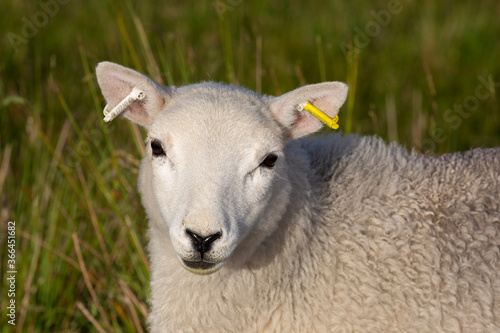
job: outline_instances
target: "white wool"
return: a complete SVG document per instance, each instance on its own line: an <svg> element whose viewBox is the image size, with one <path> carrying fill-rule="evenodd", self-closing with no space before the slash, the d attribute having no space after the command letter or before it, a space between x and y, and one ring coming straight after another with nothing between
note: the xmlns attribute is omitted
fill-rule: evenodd
<svg viewBox="0 0 500 333"><path fill-rule="evenodd" d="M151 309L149 321L153 332L500 332L500 149L477 149L464 153L432 156L410 153L396 144L387 145L378 138L335 134L323 136L304 137L322 126L312 115L295 111L294 104L310 102L331 117L336 115L347 94L345 85L335 82L306 86L279 97L262 96L242 88L213 83L204 83L179 88L161 87L135 71L110 63L101 63L97 69L98 80L108 104L113 107L136 86L146 92L146 99L124 112L126 117L145 126L148 131L148 152L141 165L139 188L149 221L151 272ZM216 265L209 269L186 267L182 260L198 261L200 256L186 232L187 227L205 236L220 230L221 236L204 255L205 260ZM261 161L271 153L279 156L274 168L263 167ZM166 154L154 157L150 145L156 139Z"/></svg>

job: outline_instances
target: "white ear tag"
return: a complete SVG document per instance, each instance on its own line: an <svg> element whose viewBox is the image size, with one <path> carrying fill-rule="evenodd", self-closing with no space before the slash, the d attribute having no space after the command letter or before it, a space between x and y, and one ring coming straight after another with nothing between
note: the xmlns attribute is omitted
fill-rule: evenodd
<svg viewBox="0 0 500 333"><path fill-rule="evenodd" d="M119 103L111 110L107 110L108 106L106 105L103 112L105 117L103 121L108 122L114 119L133 103L138 100L141 100L145 98L145 93L142 91L134 87L130 94L128 95Z"/></svg>

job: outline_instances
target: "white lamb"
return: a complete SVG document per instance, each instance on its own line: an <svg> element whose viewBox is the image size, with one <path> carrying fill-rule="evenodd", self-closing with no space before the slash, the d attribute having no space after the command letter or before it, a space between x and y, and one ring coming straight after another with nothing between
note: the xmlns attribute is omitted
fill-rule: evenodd
<svg viewBox="0 0 500 333"><path fill-rule="evenodd" d="M181 87L164 87L135 71L107 61L97 66L97 78L110 110L136 88L144 94L119 106L125 117L147 128L147 154L142 163L139 178L139 189L149 220L151 272L151 312L148 320L153 332L500 332L500 149L477 149L464 153L432 157L411 153L396 144L386 145L377 138L352 135L305 136L321 128L321 123L309 113L296 111L296 104L309 102L333 118L347 96L347 86L336 81L305 86L279 97L263 96L240 87L209 82Z"/></svg>

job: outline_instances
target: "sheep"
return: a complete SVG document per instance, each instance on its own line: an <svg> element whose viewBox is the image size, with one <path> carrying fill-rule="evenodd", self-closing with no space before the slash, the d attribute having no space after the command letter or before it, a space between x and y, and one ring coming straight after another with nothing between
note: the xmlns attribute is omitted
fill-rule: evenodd
<svg viewBox="0 0 500 333"><path fill-rule="evenodd" d="M106 115L135 88L144 94L121 105L118 109L125 117L147 129L146 154L141 163L138 186L149 221L148 235L151 266L151 309L148 322L153 332L500 332L500 148L482 149L439 156L426 156L374 137L336 134L310 136L323 126L312 114L294 108L299 103L309 102L333 118L345 100L349 88L341 82L327 82L304 86L278 97L264 96L241 87L219 83L207 82L179 87L164 87L138 72L110 62L101 62L96 69L97 79L107 104Z"/></svg>

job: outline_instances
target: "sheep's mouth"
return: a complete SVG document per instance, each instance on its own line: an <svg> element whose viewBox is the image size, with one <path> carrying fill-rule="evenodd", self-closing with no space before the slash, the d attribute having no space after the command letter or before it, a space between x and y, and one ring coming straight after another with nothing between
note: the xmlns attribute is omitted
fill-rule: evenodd
<svg viewBox="0 0 500 333"><path fill-rule="evenodd" d="M219 269L222 265L224 263L211 263L204 261L187 261L183 259L182 260L182 264L183 264L185 268L194 273L199 274L209 274L214 272Z"/></svg>

